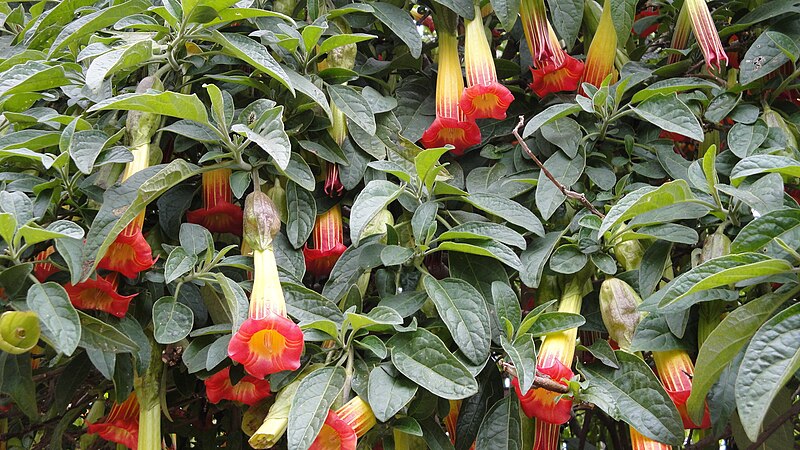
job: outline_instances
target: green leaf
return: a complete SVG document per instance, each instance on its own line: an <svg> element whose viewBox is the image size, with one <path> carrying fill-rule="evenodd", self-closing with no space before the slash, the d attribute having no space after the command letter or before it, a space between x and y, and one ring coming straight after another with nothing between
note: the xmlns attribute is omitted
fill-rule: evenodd
<svg viewBox="0 0 800 450"><path fill-rule="evenodd" d="M571 118L564 117L544 125L541 129L542 136L549 142L558 147L570 158L576 158L583 135L580 124Z"/></svg>
<svg viewBox="0 0 800 450"><path fill-rule="evenodd" d="M637 0L611 0L609 6L611 9L611 15L617 37L618 44L618 48L625 48L625 45L629 38L633 27L636 10Z"/></svg>
<svg viewBox="0 0 800 450"><path fill-rule="evenodd" d="M758 253L742 253L718 257L705 262L676 278L663 295L659 304L661 308L674 304L693 293L758 277L783 273L791 271L793 266L786 261L774 259ZM680 305L685 308L692 305Z"/></svg>
<svg viewBox="0 0 800 450"><path fill-rule="evenodd" d="M336 301L340 300L347 293L362 274L367 270L382 264L380 256L383 246L382 244L371 241L369 243L358 247L350 246L340 257L334 266L330 276L323 289L322 295L329 299Z"/></svg>
<svg viewBox="0 0 800 450"><path fill-rule="evenodd" d="M7 244L11 244L17 227L17 223L16 219L14 215L10 213L0 213L0 236Z"/></svg>
<svg viewBox="0 0 800 450"><path fill-rule="evenodd" d="M573 313L555 312L543 312L526 332L534 336L543 336L547 334L561 331L579 327L587 322L582 315Z"/></svg>
<svg viewBox="0 0 800 450"><path fill-rule="evenodd" d="M638 103L646 100L656 95L665 95L673 93L696 89L713 89L718 87L715 83L698 78L688 77L682 77L678 78L673 78L656 82L646 88L636 92L632 98L630 103Z"/></svg>
<svg viewBox="0 0 800 450"><path fill-rule="evenodd" d="M534 237L531 242L525 250L520 256L522 267L519 273L521 281L527 286L534 288L538 287L546 264L559 241L563 233L561 232L549 232L541 237Z"/></svg>
<svg viewBox="0 0 800 450"><path fill-rule="evenodd" d="M179 341L188 336L192 329L194 321L194 316L191 308L179 302L174 297L166 296L161 298L153 304L152 312L153 324L153 334L156 341L161 344L171 344Z"/></svg>
<svg viewBox="0 0 800 450"><path fill-rule="evenodd" d="M413 19L408 12L401 9L389 3L381 2L373 2L369 4L373 9L373 13L375 17L390 29L409 47L409 51L412 57L419 58L422 50L422 41Z"/></svg>
<svg viewBox="0 0 800 450"><path fill-rule="evenodd" d="M526 125L522 134L523 138L527 138L544 125L558 119L581 111L581 107L579 105L572 103L561 103L549 107L532 118Z"/></svg>
<svg viewBox="0 0 800 450"><path fill-rule="evenodd" d="M287 183L286 192L286 202L288 217L286 228L287 236L292 245L296 248L302 247L308 239L313 229L315 223L317 212L316 204L312 193L299 187L296 183L291 181Z"/></svg>
<svg viewBox="0 0 800 450"><path fill-rule="evenodd" d="M772 30L767 30L760 35L747 51L741 61L739 78L741 85L746 85L763 77L774 71L789 61L796 61L800 52L798 45L793 39L785 34Z"/></svg>
<svg viewBox="0 0 800 450"><path fill-rule="evenodd" d="M342 328L352 327L354 332L362 329L373 330L379 330L387 328L392 325L402 325L403 319L398 313L389 307L381 306L376 306L369 311L366 315L350 312L346 312Z"/></svg>
<svg viewBox="0 0 800 450"><path fill-rule="evenodd" d="M703 130L699 122L687 105L678 98L676 93L670 94L656 94L641 103L636 107L631 108L641 118L664 130L682 135L698 141L703 141L704 137Z"/></svg>
<svg viewBox="0 0 800 450"><path fill-rule="evenodd" d="M435 240L440 241L459 239L492 239L502 243L522 249L526 249L526 243L523 236L507 226L490 222L467 222L456 226L440 234Z"/></svg>
<svg viewBox="0 0 800 450"><path fill-rule="evenodd" d="M304 450L309 448L321 429L330 408L345 384L345 370L341 367L324 367L313 372L301 380L289 411L287 438L289 448Z"/></svg>
<svg viewBox="0 0 800 450"><path fill-rule="evenodd" d="M584 2L579 0L548 0L547 4L552 17L552 24L557 34L565 43L567 50L571 50L579 34L584 14ZM513 29L509 27L504 28L508 30Z"/></svg>
<svg viewBox="0 0 800 450"><path fill-rule="evenodd" d="M489 312L482 295L475 288L465 281L453 278L448 278L438 281L429 275L422 280L426 291L436 307L437 311L447 327L454 340L466 357L476 365L485 362L489 354L491 333Z"/></svg>
<svg viewBox="0 0 800 450"><path fill-rule="evenodd" d="M292 283L282 283L288 314L302 324L323 320L330 320L340 325L343 320L343 316L337 305L318 293L301 285Z"/></svg>
<svg viewBox="0 0 800 450"><path fill-rule="evenodd" d="M778 173L792 177L800 177L800 163L795 159L783 156L773 155L754 155L743 159L734 166L730 173L731 182L734 186L738 186L742 182L744 178L753 175L764 173Z"/></svg>
<svg viewBox="0 0 800 450"><path fill-rule="evenodd" d="M205 228L196 224L184 223L180 225L179 234L179 241L181 246L187 253L187 254L199 256L208 249L213 249L214 245L213 239L210 232Z"/></svg>
<svg viewBox="0 0 800 450"><path fill-rule="evenodd" d="M390 267L391 266L398 266L405 263L411 259L414 254L414 249L396 245L388 245L381 251L381 260L384 266Z"/></svg>
<svg viewBox="0 0 800 450"><path fill-rule="evenodd" d="M153 56L153 40L145 39L126 45L121 46L99 56L93 60L86 71L85 83L86 87L95 93L99 94L102 88L102 84L105 79L112 76L119 71L133 69L146 62Z"/></svg>
<svg viewBox="0 0 800 450"><path fill-rule="evenodd" d="M128 330L124 332L111 325L81 311L78 312L82 329L80 341L80 346L84 348L89 349L108 354L127 353L135 353L143 348L130 338ZM149 347L146 352L149 356Z"/></svg>
<svg viewBox="0 0 800 450"><path fill-rule="evenodd" d="M417 244L426 244L436 231L437 227L436 221L436 217L439 207L438 202L429 201L421 205L415 210L411 220L411 224L414 237Z"/></svg>
<svg viewBox="0 0 800 450"><path fill-rule="evenodd" d="M327 53L336 48L377 38L374 35L362 33L352 33L350 34L341 34L329 37L322 42L319 46L318 54L322 54Z"/></svg>
<svg viewBox="0 0 800 450"><path fill-rule="evenodd" d="M66 292L62 286L53 282L49 282L41 284L34 284L28 289L26 302L29 309L37 313L43 326L42 334L57 351L67 356L71 356L77 347L81 337L81 326L79 317Z"/></svg>
<svg viewBox="0 0 800 450"><path fill-rule="evenodd" d="M428 191L431 192L433 183L435 181L437 174L442 170L443 166L437 164L440 157L450 150L446 148L425 149L414 157L414 164L416 169L417 175L423 182Z"/></svg>
<svg viewBox="0 0 800 450"><path fill-rule="evenodd" d="M521 310L519 300L513 289L508 284L498 281L494 281L491 286L492 296L496 316L501 325L507 319L515 330L518 329L521 321Z"/></svg>
<svg viewBox="0 0 800 450"><path fill-rule="evenodd" d="M785 302L786 297L774 294L767 294L736 309L726 316L708 336L700 348L695 366L695 371L693 377L691 394L686 403L688 413L696 423L699 423L704 412L706 395L729 363L751 338L756 331L771 315L775 309Z"/></svg>
<svg viewBox="0 0 800 450"><path fill-rule="evenodd" d="M484 418L481 424L476 438L475 445L475 450L494 450L498 449L519 450L523 449L522 438L522 427L519 407L519 403L515 395L508 395L493 405Z"/></svg>
<svg viewBox="0 0 800 450"><path fill-rule="evenodd" d="M465 198L467 202L484 211L497 216L513 224L524 228L539 236L544 236L544 229L540 221L532 212L515 201L507 199L492 194L478 193L474 193Z"/></svg>
<svg viewBox="0 0 800 450"><path fill-rule="evenodd" d="M374 115L370 106L363 96L350 86L344 85L328 85L328 93L331 97L331 101L351 120L370 135L375 135L376 131L376 124Z"/></svg>
<svg viewBox="0 0 800 450"><path fill-rule="evenodd" d="M582 399L594 403L614 419L625 421L646 437L672 445L681 445L684 438L682 421L672 401L648 365L637 356L621 351L616 351L615 354L620 365L618 370L604 365L580 366L579 370L586 376L586 388L582 390Z"/></svg>
<svg viewBox="0 0 800 450"><path fill-rule="evenodd" d="M39 414L37 406L36 387L32 378L31 359L29 354L14 355L4 352L0 352L0 391L9 395L13 400L15 405L27 416L33 420L39 420Z"/></svg>
<svg viewBox="0 0 800 450"><path fill-rule="evenodd" d="M175 247L170 253L164 266L165 283L170 283L180 277L189 272L197 264L197 255L187 253L186 250L181 247Z"/></svg>
<svg viewBox="0 0 800 450"><path fill-rule="evenodd" d="M769 407L781 388L787 383L800 368L800 304L794 304L767 321L756 333L748 346L737 377L735 392L737 409L745 431L750 441L755 441L758 437Z"/></svg>
<svg viewBox="0 0 800 450"><path fill-rule="evenodd" d="M295 89L311 98L317 105L319 105L326 114L329 119L332 115L325 93L312 82L304 76L284 66L281 66L286 74L288 79Z"/></svg>
<svg viewBox="0 0 800 450"><path fill-rule="evenodd" d="M520 0L491 0L492 9L493 9L497 17L505 30L511 30L516 22L520 7Z"/></svg>
<svg viewBox="0 0 800 450"><path fill-rule="evenodd" d="M795 249L797 243L795 237L800 227L800 209L783 209L770 212L748 223L739 233L731 244L731 253L759 252L771 242L777 239L781 239Z"/></svg>
<svg viewBox="0 0 800 450"><path fill-rule="evenodd" d="M368 335L361 339L353 341L358 348L370 351L372 353L377 357L382 360L388 355L388 350L383 342L379 337L372 335Z"/></svg>
<svg viewBox="0 0 800 450"><path fill-rule="evenodd" d="M588 261L588 256L582 252L580 250L576 244L567 244L559 247L550 257L550 267L553 271L564 274L572 274L578 272L585 266Z"/></svg>
<svg viewBox="0 0 800 450"><path fill-rule="evenodd" d="M465 19L471 20L475 17L475 13L472 1L466 0L437 0L437 4L438 3L446 7Z"/></svg>
<svg viewBox="0 0 800 450"><path fill-rule="evenodd" d="M613 226L626 220L633 218L650 211L666 206L687 201L694 198L685 179L665 183L658 187L646 186L638 189L628 194L616 203L609 211L603 221L597 233L601 236Z"/></svg>
<svg viewBox="0 0 800 450"><path fill-rule="evenodd" d="M500 342L503 349L510 358L516 371L520 387L521 392L526 393L530 390L534 381L536 373L536 354L535 341L533 335L527 334L522 334L516 338L513 342L509 342L506 338L501 336Z"/></svg>
<svg viewBox="0 0 800 450"><path fill-rule="evenodd" d="M102 101L89 108L88 112L106 110L129 110L145 112L192 120L208 125L208 116L205 106L196 94L189 95L166 91L158 93L151 92L123 94Z"/></svg>
<svg viewBox="0 0 800 450"><path fill-rule="evenodd" d="M361 235L368 224L379 212L385 208L403 192L404 188L388 181L382 180L373 180L366 185L356 198L351 209L350 226L351 239L354 245L358 245Z"/></svg>
<svg viewBox="0 0 800 450"><path fill-rule="evenodd" d="M104 132L96 130L89 130L85 131L79 131L74 133L69 141L68 151L71 157L79 171L85 174L90 174L98 157L103 149L108 137Z"/></svg>
<svg viewBox="0 0 800 450"><path fill-rule="evenodd" d="M386 422L393 417L404 407L409 403L416 393L418 388L417 385L397 373L392 367L382 365L373 368L369 375L368 389L368 393L367 397L370 405L378 421L382 422Z"/></svg>
<svg viewBox="0 0 800 450"><path fill-rule="evenodd" d="M668 223L664 223L659 225L649 225L637 228L633 231L625 233L619 238L623 240L656 238L670 242L680 243L690 245L697 243L699 236L697 232L692 228L683 225Z"/></svg>
<svg viewBox="0 0 800 450"><path fill-rule="evenodd" d="M282 119L283 113L283 106L279 106L265 111L258 120L256 129L252 129L243 124L234 124L231 130L251 140L275 160L275 164L282 170L286 170L290 162L291 152L291 145L288 136L285 131Z"/></svg>
<svg viewBox="0 0 800 450"><path fill-rule="evenodd" d="M557 152L546 160L543 166L562 184L568 188L577 182L583 173L586 165L586 161L582 154L578 154L573 158L569 158L564 152ZM536 206L544 220L548 220L567 198L542 170L539 174L535 197Z"/></svg>
<svg viewBox="0 0 800 450"><path fill-rule="evenodd" d="M734 124L729 131L728 136L730 150L740 158L744 158L751 154L766 140L769 130L766 123L762 120L758 120L754 124L750 125L739 123Z"/></svg>
<svg viewBox="0 0 800 450"><path fill-rule="evenodd" d="M65 220L57 220L49 225L46 229L41 228L34 223L27 224L19 228L17 232L17 239L23 238L28 246L33 245L38 243L53 239L71 238L76 239L82 239L84 234L83 229L77 224L73 222Z"/></svg>
<svg viewBox="0 0 800 450"><path fill-rule="evenodd" d="M437 336L423 328L419 328L414 332L395 334L386 345L391 348L392 362L398 370L412 381L436 395L446 399L457 400L466 398L478 392L478 385L470 371L451 353Z"/></svg>
<svg viewBox="0 0 800 450"><path fill-rule="evenodd" d="M437 248L437 250L444 251L469 253L481 256L485 256L493 258L504 263L513 269L519 271L521 268L521 263L515 252L511 249L503 244L490 240L483 240L467 243L454 242L450 241L442 242Z"/></svg>
<svg viewBox="0 0 800 450"><path fill-rule="evenodd" d="M588 351L598 360L607 366L615 369L619 369L619 363L613 350L607 340L596 340L591 346L587 347L580 346Z"/></svg>
<svg viewBox="0 0 800 450"><path fill-rule="evenodd" d="M152 5L149 1L143 0L129 0L129 1L105 8L93 13L85 15L69 23L63 28L50 47L48 56L51 56L68 45L93 33L98 30L111 26L119 20L130 15L140 13L144 11Z"/></svg>
<svg viewBox="0 0 800 450"><path fill-rule="evenodd" d="M69 78L67 79L63 66L49 66L37 61L29 61L22 64L18 64L0 74L0 97L17 94L42 91L70 84Z"/></svg>
<svg viewBox="0 0 800 450"><path fill-rule="evenodd" d="M211 40L222 46L225 52L244 61L258 70L265 73L278 81L294 94L294 87L287 74L281 66L269 52L267 48L258 42L243 35L234 33L221 33L215 30L212 33Z"/></svg>

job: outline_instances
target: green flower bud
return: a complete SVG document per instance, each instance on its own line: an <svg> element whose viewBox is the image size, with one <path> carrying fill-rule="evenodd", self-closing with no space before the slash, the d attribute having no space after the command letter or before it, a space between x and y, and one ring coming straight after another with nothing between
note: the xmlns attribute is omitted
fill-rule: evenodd
<svg viewBox="0 0 800 450"><path fill-rule="evenodd" d="M251 437L248 442L253 449L266 449L271 448L278 442L285 432L288 426L289 411L293 400L297 392L301 380L298 379L286 386L276 395L274 404L270 408L268 413L262 424Z"/></svg>
<svg viewBox="0 0 800 450"><path fill-rule="evenodd" d="M366 225L362 234L362 240L367 237L373 235L382 235L386 233L389 226L393 226L395 222L392 214L387 209L383 209Z"/></svg>
<svg viewBox="0 0 800 450"><path fill-rule="evenodd" d="M264 251L270 247L275 235L280 231L280 213L271 198L259 190L256 190L246 197L244 213L244 238L253 250Z"/></svg>
<svg viewBox="0 0 800 450"><path fill-rule="evenodd" d="M275 180L274 184L267 192L267 194L271 199L278 210L280 218L282 222L286 222L288 218L288 213L286 205L286 192L281 183L279 178Z"/></svg>
<svg viewBox="0 0 800 450"><path fill-rule="evenodd" d="M161 121L161 116L158 114L139 111L129 111L126 123L126 130L130 139L130 143L132 147L149 144L152 137L158 129ZM137 86L136 93L144 93L151 89L156 90L163 90L163 85L159 79L153 76L149 76L142 79Z"/></svg>
<svg viewBox="0 0 800 450"><path fill-rule="evenodd" d="M614 246L614 253L618 262L621 264L626 271L635 270L639 268L644 254L644 249L639 240L628 240L619 243Z"/></svg>
<svg viewBox="0 0 800 450"><path fill-rule="evenodd" d="M0 315L0 350L4 351L11 354L20 354L25 353L34 348L38 341L40 336L40 326L38 316L35 312L8 311Z"/></svg>
<svg viewBox="0 0 800 450"><path fill-rule="evenodd" d="M642 300L632 287L623 281L616 278L609 278L602 283L599 296L602 319L609 333L610 337L616 341L621 349L627 351L630 347L636 327L642 316L636 309Z"/></svg>
<svg viewBox="0 0 800 450"><path fill-rule="evenodd" d="M716 258L730 254L731 241L722 231L718 231L709 235L705 238L701 254L701 263Z"/></svg>

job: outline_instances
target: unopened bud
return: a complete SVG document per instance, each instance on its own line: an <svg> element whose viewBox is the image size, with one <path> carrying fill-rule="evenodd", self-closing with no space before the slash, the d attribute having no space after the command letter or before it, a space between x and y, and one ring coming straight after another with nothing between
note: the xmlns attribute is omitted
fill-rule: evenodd
<svg viewBox="0 0 800 450"><path fill-rule="evenodd" d="M366 225L362 234L362 239L372 235L382 235L386 233L389 226L393 226L395 222L392 214L387 209L383 209Z"/></svg>
<svg viewBox="0 0 800 450"><path fill-rule="evenodd" d="M259 190L256 190L246 197L244 213L244 237L253 250L263 251L269 248L275 236L280 231L280 214L271 198Z"/></svg>
<svg viewBox="0 0 800 450"><path fill-rule="evenodd" d="M644 249L639 241L640 240L628 240L617 244L614 247L614 253L618 262L621 264L626 271L639 269L644 252Z"/></svg>
<svg viewBox="0 0 800 450"><path fill-rule="evenodd" d="M599 296L602 319L612 339L617 342L620 348L627 351L630 347L636 327L641 318L641 314L637 311L637 307L641 303L641 299L631 286L623 281L616 278L609 278L602 283Z"/></svg>
<svg viewBox="0 0 800 450"><path fill-rule="evenodd" d="M139 111L129 111L126 123L126 128L130 141L131 146L137 146L149 143L152 137L159 128L161 117L159 114ZM153 76L149 76L142 79L137 86L136 93L145 93L149 90L163 90L163 85L160 79Z"/></svg>
<svg viewBox="0 0 800 450"><path fill-rule="evenodd" d="M40 327L38 315L34 312L8 311L0 315L0 350L4 351L11 354L20 354L28 352L36 346L40 336Z"/></svg>
<svg viewBox="0 0 800 450"><path fill-rule="evenodd" d="M261 425L251 437L248 442L253 449L265 449L272 448L281 438L287 429L290 407L300 384L300 379L298 379L283 388L276 396L274 404L270 408L268 414Z"/></svg>
<svg viewBox="0 0 800 450"><path fill-rule="evenodd" d="M730 254L731 241L722 231L718 231L709 235L705 238L701 254L701 262L705 262L709 260Z"/></svg>

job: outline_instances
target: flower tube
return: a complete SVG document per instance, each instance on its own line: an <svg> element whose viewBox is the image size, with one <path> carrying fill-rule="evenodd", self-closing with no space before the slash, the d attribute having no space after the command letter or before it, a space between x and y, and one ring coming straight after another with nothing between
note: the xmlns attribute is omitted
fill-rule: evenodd
<svg viewBox="0 0 800 450"><path fill-rule="evenodd" d="M37 280L43 283L53 274L59 271L54 265L48 262L42 262L47 260L55 251L54 246L49 246L48 248L36 255L35 260L38 263L34 264L33 273Z"/></svg>
<svg viewBox="0 0 800 450"><path fill-rule="evenodd" d="M326 277L330 274L333 267L347 247L343 243L343 228L341 207L337 204L325 212L317 216L313 230L311 247L307 242L303 250L307 270L318 279Z"/></svg>
<svg viewBox="0 0 800 450"><path fill-rule="evenodd" d="M121 404L114 403L108 416L102 421L93 423L87 422L87 431L91 434L96 434L107 441L114 442L125 446L132 450L136 450L138 446L139 406L136 395L132 392L127 399Z"/></svg>
<svg viewBox="0 0 800 450"><path fill-rule="evenodd" d="M609 0L605 0L604 4L596 32L589 47L586 58L582 81L590 84L594 86L599 87L607 76L611 73L611 83L616 82L618 75L614 67L618 39L616 33L611 15L611 4Z"/></svg>
<svg viewBox="0 0 800 450"><path fill-rule="evenodd" d="M498 82L492 52L484 30L480 7L475 5L475 19L465 21L465 50L464 55L467 83L467 88L463 91L459 104L465 115L470 119L488 118L505 119L507 110L514 98L510 91L504 86Z"/></svg>
<svg viewBox="0 0 800 450"><path fill-rule="evenodd" d="M186 217L188 222L201 225L212 232L221 233L230 233L241 236L243 213L240 207L232 203L232 193L230 185L231 169L216 169L202 173L203 208L187 212Z"/></svg>
<svg viewBox="0 0 800 450"><path fill-rule="evenodd" d="M629 427L630 436L632 448L634 450L671 450L672 446L665 444L659 442L644 436L632 427Z"/></svg>
<svg viewBox="0 0 800 450"><path fill-rule="evenodd" d="M720 70L723 64L727 65L729 59L722 46L720 38L712 17L705 0L685 0L676 22L672 43L672 47L678 49L686 48L688 41L690 27L703 54L706 65ZM669 56L668 63L674 63L680 59L680 55L674 54Z"/></svg>
<svg viewBox="0 0 800 450"><path fill-rule="evenodd" d="M552 58L548 60L539 62L538 67L531 67L532 79L530 87L533 92L540 97L544 97L551 93L566 91L575 91L583 74L584 68L584 63L574 58L561 49L554 31L548 22L549 38L552 46L555 50Z"/></svg>
<svg viewBox="0 0 800 450"><path fill-rule="evenodd" d="M357 395L336 411L329 411L324 424L309 450L355 450L357 443L357 439L367 433L377 423L376 418L369 404L359 397Z"/></svg>
<svg viewBox="0 0 800 450"><path fill-rule="evenodd" d="M117 273L113 273L105 277L99 276L95 279L89 279L74 285L71 283L66 284L64 288L68 295L71 302L76 308L84 310L94 310L106 312L119 318L124 317L128 310L130 302L137 294L125 296L118 293L119 279Z"/></svg>
<svg viewBox="0 0 800 450"><path fill-rule="evenodd" d="M544 0L522 0L520 3L520 16L523 30L533 62L536 67L541 63L550 60L556 53L555 48L560 49L560 45L553 46L553 42L550 38L549 31L549 23L546 16L546 11Z"/></svg>
<svg viewBox="0 0 800 450"><path fill-rule="evenodd" d="M457 20L455 14L445 8L441 8L441 12L437 16L437 31L439 47L439 63L436 88L436 119L424 133L421 139L422 144L427 148L441 147L450 144L454 146L453 154L459 156L463 154L467 148L479 144L481 140L480 130L475 122L468 119L459 105L464 85L458 53L458 43L455 28Z"/></svg>
<svg viewBox="0 0 800 450"><path fill-rule="evenodd" d="M280 222L275 206L267 195L257 189L248 196L245 203L244 236L253 250L254 266L254 278L248 318L233 335L228 348L228 354L233 360L242 364L247 372L256 377L262 379L270 374L286 370L295 370L300 367L300 357L303 351L303 333L297 324L287 317L285 302L272 246L272 242L280 227Z"/></svg>
<svg viewBox="0 0 800 450"><path fill-rule="evenodd" d="M209 401L215 404L225 399L243 403L252 406L258 403L262 400L270 396L270 383L266 380L259 379L247 374L235 385L231 384L230 373L230 366L218 372L203 381L206 388L206 395Z"/></svg>
<svg viewBox="0 0 800 450"><path fill-rule="evenodd" d="M685 429L703 429L711 427L709 410L706 404L704 415L700 424L696 424L689 418L686 406L686 402L691 392L694 366L687 352L683 350L671 350L667 351L653 352L653 356L659 377L665 389L677 408L683 421Z"/></svg>

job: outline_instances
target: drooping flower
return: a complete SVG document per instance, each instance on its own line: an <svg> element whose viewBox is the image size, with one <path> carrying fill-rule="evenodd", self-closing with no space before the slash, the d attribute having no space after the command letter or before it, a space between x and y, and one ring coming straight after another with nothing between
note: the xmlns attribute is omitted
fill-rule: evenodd
<svg viewBox="0 0 800 450"><path fill-rule="evenodd" d="M328 277L333 267L347 247L343 243L343 228L341 208L338 204L318 216L313 229L311 246L307 243L303 250L307 271L318 279Z"/></svg>
<svg viewBox="0 0 800 450"><path fill-rule="evenodd" d="M246 375L235 385L232 384L230 376L230 366L205 379L206 395L210 403L216 404L223 400L230 400L240 402L252 406L258 403L265 398L270 397L270 385L269 381L256 378L250 375Z"/></svg>
<svg viewBox="0 0 800 450"><path fill-rule="evenodd" d="M521 22L530 53L535 67L538 67L540 63L550 60L555 54L555 49L549 35L549 23L547 19L544 0L522 0L520 3L520 13ZM554 46L560 49L560 45Z"/></svg>
<svg viewBox="0 0 800 450"><path fill-rule="evenodd" d="M328 162L327 165L326 177L323 190L324 190L325 194L332 198L336 198L341 196L344 190L344 187L340 181L338 165L336 163Z"/></svg>
<svg viewBox="0 0 800 450"><path fill-rule="evenodd" d="M665 444L659 442L644 436L632 427L629 427L630 433L631 445L633 450L671 450L672 446Z"/></svg>
<svg viewBox="0 0 800 450"><path fill-rule="evenodd" d="M501 119L506 118L506 111L515 98L508 89L498 82L492 52L484 30L480 7L475 5L475 20L465 20L465 50L464 54L467 88L463 91L459 104L465 115L470 119L488 118Z"/></svg>
<svg viewBox="0 0 800 450"><path fill-rule="evenodd" d="M711 425L708 407L706 404L704 414L700 425L696 424L689 418L686 406L686 402L691 393L694 366L687 352L683 350L670 350L659 352L653 352L653 356L659 377L665 389L680 413L683 422L684 428L689 429L709 428Z"/></svg>
<svg viewBox="0 0 800 450"><path fill-rule="evenodd" d="M639 23L640 19L648 23L653 19L646 19L649 17L658 17L660 13L659 9L655 7L648 7L641 11L635 15L633 32L640 37L644 38L657 31L659 26L658 21L653 21L652 24L646 26ZM639 32L636 31L637 28L641 28Z"/></svg>
<svg viewBox="0 0 800 450"><path fill-rule="evenodd" d="M304 344L302 331L297 324L287 317L285 302L272 246L272 242L280 227L280 220L276 209L270 198L259 189L247 196L245 205L244 236L253 250L254 268L254 277L248 318L234 334L229 344L228 353L232 360L241 363L249 374L262 379L270 374L285 370L296 370L299 366Z"/></svg>
<svg viewBox="0 0 800 450"><path fill-rule="evenodd" d="M479 144L481 140L480 130L474 120L468 120L459 104L464 85L458 53L458 44L455 29L457 18L455 14L443 7L437 18L437 31L439 47L439 60L436 89L436 119L424 133L421 139L422 144L427 148L442 147L449 144L454 146L453 154L459 156L463 154L467 148Z"/></svg>
<svg viewBox="0 0 800 450"><path fill-rule="evenodd" d="M142 227L144 220L144 212L126 226L109 247L105 254L98 264L98 268L118 272L128 278L134 278L141 272L148 269L154 265L155 261L152 256L152 250L142 234Z"/></svg>
<svg viewBox="0 0 800 450"><path fill-rule="evenodd" d="M308 450L355 450L357 439L367 433L378 422L369 404L359 397L355 396L339 409L335 411L330 411L320 432Z"/></svg>
<svg viewBox="0 0 800 450"><path fill-rule="evenodd" d="M33 273L37 280L44 282L53 274L59 271L53 264L40 262L48 259L55 251L54 246L49 246L48 248L38 254L35 258L36 263L33 269Z"/></svg>
<svg viewBox="0 0 800 450"><path fill-rule="evenodd" d="M728 57L724 50L718 33L705 0L686 0L681 9L675 27L671 47L677 49L684 49L688 43L689 29L691 29L703 54L706 65L720 70L723 64L728 62ZM672 54L667 61L671 63L677 62L680 58L680 54Z"/></svg>
<svg viewBox="0 0 800 450"><path fill-rule="evenodd" d="M614 26L611 14L611 4L610 0L605 0L603 8L596 32L589 47L586 58L582 81L597 87L601 86L604 79L611 74L611 83L616 82L618 75L614 67L618 38Z"/></svg>
<svg viewBox="0 0 800 450"><path fill-rule="evenodd" d="M230 185L231 169L216 169L202 173L203 208L187 212L186 216L188 222L201 225L212 232L221 233L230 233L241 236L242 232L242 223L243 213L240 207L232 203L232 193Z"/></svg>
<svg viewBox="0 0 800 450"><path fill-rule="evenodd" d="M118 293L119 279L117 273L113 273L104 277L99 276L95 279L89 279L74 285L71 283L66 284L64 288L68 295L72 304L79 309L103 311L120 318L124 317L128 310L131 299L139 294L134 294L125 296Z"/></svg>
<svg viewBox="0 0 800 450"><path fill-rule="evenodd" d="M96 434L107 441L114 442L125 446L132 450L136 450L138 446L139 406L135 393L131 393L127 399L121 404L114 403L108 415L102 421L93 423L87 423L87 431L91 434Z"/></svg>

